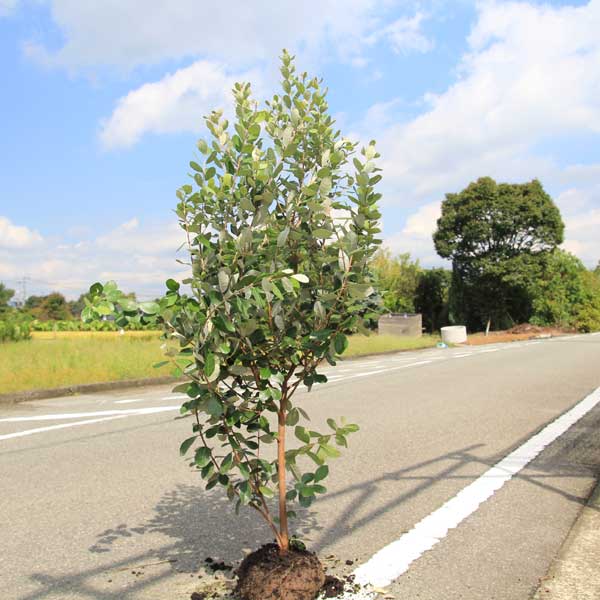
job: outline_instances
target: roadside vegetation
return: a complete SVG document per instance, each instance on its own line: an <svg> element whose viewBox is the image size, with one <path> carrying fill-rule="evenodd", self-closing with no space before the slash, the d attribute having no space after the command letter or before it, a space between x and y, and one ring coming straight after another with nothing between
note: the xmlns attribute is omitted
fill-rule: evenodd
<svg viewBox="0 0 600 600"><path fill-rule="evenodd" d="M154 377L172 375L174 371L168 366L152 367L164 358L159 341L160 331L130 331L122 335L111 332L34 332L28 342L0 344L0 394L27 390L52 388L80 384ZM343 358L351 358L374 353L419 349L433 346L440 340L435 336L424 336L420 338L400 338L392 336L356 335L348 338L349 344Z"/></svg>
<svg viewBox="0 0 600 600"><path fill-rule="evenodd" d="M161 376L170 374L170 369L166 367L155 369L152 365L159 362L163 357L157 333L147 332L132 332L121 336L117 334L103 333L94 335L83 333L34 334L34 339L13 343L0 344L0 394L19 391L59 387L70 385Z"/></svg>
<svg viewBox="0 0 600 600"><path fill-rule="evenodd" d="M433 333L444 325L457 324L466 325L470 333L504 330L523 324L587 332L600 330L600 264L594 269L587 269L580 259L562 249L564 225L558 208L537 180L521 184L497 183L489 177L479 179L458 194L447 194L434 236L435 247L440 257L451 261L452 269L425 269L407 253L394 256L384 249L375 256L372 266L377 276L377 287L387 310L394 312L420 312L423 317L423 327Z"/></svg>

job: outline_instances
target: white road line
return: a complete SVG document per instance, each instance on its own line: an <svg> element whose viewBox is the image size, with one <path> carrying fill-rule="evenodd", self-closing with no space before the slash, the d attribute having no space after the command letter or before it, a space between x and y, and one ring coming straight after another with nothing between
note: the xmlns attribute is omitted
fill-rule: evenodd
<svg viewBox="0 0 600 600"><path fill-rule="evenodd" d="M115 404L126 404L133 403L142 402L149 399L131 399L127 400L119 400L115 401Z"/></svg>
<svg viewBox="0 0 600 600"><path fill-rule="evenodd" d="M49 431L66 428L97 423L132 416L131 414L125 414L102 418L81 421L62 424L40 428L26 430L9 434L0 435L0 441L9 439L16 438Z"/></svg>
<svg viewBox="0 0 600 600"><path fill-rule="evenodd" d="M88 417L99 417L117 415L139 415L150 414L179 409L180 406L170 405L172 406L153 407L134 409L112 410L78 413L60 413L27 417L15 417L0 419L0 422L13 423L33 421L63 420L70 419L76 419Z"/></svg>
<svg viewBox="0 0 600 600"><path fill-rule="evenodd" d="M508 481L534 459L549 445L564 433L592 409L600 403L600 388L597 389L518 448L503 459L438 509L427 516L401 537L379 551L368 561L354 571L356 582L364 586L372 586L380 588L387 586L408 570L411 564L445 537L451 529L455 528L476 510ZM350 600L369 599L374 597L374 593L366 591L358 595L346 594L343 598Z"/></svg>

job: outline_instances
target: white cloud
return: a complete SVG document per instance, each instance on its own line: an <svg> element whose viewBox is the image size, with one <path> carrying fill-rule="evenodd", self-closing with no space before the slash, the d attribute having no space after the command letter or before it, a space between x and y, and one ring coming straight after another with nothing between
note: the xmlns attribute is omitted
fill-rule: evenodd
<svg viewBox="0 0 600 600"><path fill-rule="evenodd" d="M48 63L76 69L100 66L116 66L120 68L132 68L139 65L157 64L170 59L205 57L226 61L230 64L247 64L253 61L270 59L284 48L300 48L312 55L318 55L324 43L332 43L342 56L352 57L374 21L373 13L382 3L370 0L282 0L275 2L268 0L231 0L226 2L208 3L195 0L153 0L151 8L142 0L106 0L102 2L82 2L78 0L51 0L52 17L65 35L65 44L56 51L29 43L29 52Z"/></svg>
<svg viewBox="0 0 600 600"><path fill-rule="evenodd" d="M406 54L412 52L416 52L425 53L431 51L435 46L434 42L430 39L422 32L421 28L425 15L418 11L413 17L401 17L370 36L368 39L372 41L376 41L380 39L385 39L391 46L394 51L399 54Z"/></svg>
<svg viewBox="0 0 600 600"><path fill-rule="evenodd" d="M501 181L524 181L537 177L556 192L578 186L581 181L600 183L599 165L576 165L561 169L557 158L541 150L546 144L583 135L600 135L600 36L600 0L591 0L586 6L553 7L522 2L483 2L478 5L478 17L469 37L469 51L462 57L456 82L443 93L424 95L429 108L412 120L385 125L378 135L372 131L364 131L365 136L378 137L384 171L384 201L388 213L395 204L413 208L441 200L446 192L458 191L480 176L489 175ZM600 197L595 195L595 207L600 206ZM377 118L385 124L385 112ZM430 244L423 252L434 252ZM395 234L396 244L403 234Z"/></svg>
<svg viewBox="0 0 600 600"><path fill-rule="evenodd" d="M441 214L441 203L437 201L422 206L407 218L403 228L400 232L385 238L384 245L394 253L409 253L414 257L418 257L424 265L429 266L443 262L437 255L433 247L432 236L437 226L437 221Z"/></svg>
<svg viewBox="0 0 600 600"><path fill-rule="evenodd" d="M261 74L256 72L233 75L227 73L221 65L201 60L164 77L158 81L144 84L121 98L111 116L102 123L100 138L104 148L128 147L136 143L142 135L148 132L157 133L170 133L184 131L199 131L203 125L203 116L209 114L212 109L231 106L231 89L236 81L249 80L261 87Z"/></svg>
<svg viewBox="0 0 600 600"><path fill-rule="evenodd" d="M187 275L189 268L176 262L177 257L182 260L187 259L186 252L176 253L186 236L172 219L167 222L146 222L134 218L98 236L80 240L74 244L59 238L46 237L36 245L8 248L0 246L0 280L6 281L13 286L25 276L29 278L28 293L48 293L56 289L72 299L87 290L94 281L115 280L125 291L135 291L143 298L154 297L164 292L164 281L170 277L181 278Z"/></svg>
<svg viewBox="0 0 600 600"><path fill-rule="evenodd" d="M19 226L12 223L8 218L0 216L0 247L4 248L15 249L28 248L36 245L42 242L42 237L38 232L30 229L25 226Z"/></svg>

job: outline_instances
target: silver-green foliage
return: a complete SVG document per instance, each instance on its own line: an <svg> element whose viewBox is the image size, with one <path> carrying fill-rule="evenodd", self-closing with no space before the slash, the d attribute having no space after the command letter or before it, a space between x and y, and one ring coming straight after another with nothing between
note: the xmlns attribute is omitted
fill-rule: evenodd
<svg viewBox="0 0 600 600"><path fill-rule="evenodd" d="M192 291L184 294L176 281L167 280L167 294L157 302L139 304L125 298L113 283L93 286L84 318L117 312L119 323L143 314L142 320L156 319L163 325L167 337L178 341L179 348L167 347L167 353L190 381L175 388L189 395L181 410L194 415L193 435L181 444L181 454L191 453L208 489L221 484L231 499L257 509L271 526L282 549L288 548L287 503L295 501L308 507L317 494L326 492L322 482L328 473L327 460L339 456L339 447L347 447L346 437L359 427L329 419L327 433L310 430L301 424L309 417L291 398L297 388L327 381L317 368L325 360L332 364L347 348L347 334L362 328L364 320L374 316L365 311L366 300L373 292L369 261L380 242L375 184L381 179L374 161L379 158L373 141L357 155L357 147L336 130L319 80L296 73L293 58L285 52L282 57L282 91L261 108L252 98L249 84L235 84L235 122L232 127L218 110L205 119L212 139L198 141L199 156L190 163L192 181L178 189L177 216L187 238L192 276L183 281ZM271 516L268 499L279 492L279 521ZM285 441L286 428L294 428L297 446L287 449ZM293 476L293 485L286 486L285 469ZM264 447L277 442L278 456Z"/></svg>

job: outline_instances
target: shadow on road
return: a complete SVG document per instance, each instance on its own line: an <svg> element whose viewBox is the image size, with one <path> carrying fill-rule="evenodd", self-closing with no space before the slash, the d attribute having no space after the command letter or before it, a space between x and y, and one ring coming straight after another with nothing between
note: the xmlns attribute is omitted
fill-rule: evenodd
<svg viewBox="0 0 600 600"><path fill-rule="evenodd" d="M154 514L149 520L133 524L121 523L98 534L98 540L87 550L98 557L98 567L79 571L67 572L58 576L40 572L31 574L30 579L43 586L41 590L21 597L21 600L42 600L46 598L87 598L101 600L124 600L131 597L139 597L141 591L175 575L188 577L193 585L190 575L197 573L208 557L229 563L243 558L245 548L252 550L271 540L268 528L251 508L244 508L235 517L232 504L218 489L207 493L200 486L180 485L163 496L154 509ZM297 511L298 517L296 530L301 536L318 530L315 514L311 511ZM127 557L112 561L105 559L112 552L122 557L125 552ZM156 545L156 541L163 541L162 545ZM115 579L119 579L119 586L115 585ZM140 570L141 576L135 575Z"/></svg>
<svg viewBox="0 0 600 600"><path fill-rule="evenodd" d="M24 597L20 600L41 600L67 597L103 600L120 600L132 597L163 579L196 573L207 556L228 562L240 559L244 548L253 549L270 540L269 530L250 509L244 510L235 518L231 504L218 490L206 494L199 486L182 485L161 497L150 520L133 524L122 523L99 533L96 542L87 550L98 557L97 567L56 576L40 573L31 574L31 579L43 586L42 590ZM316 513L309 511L300 512L294 531L303 536L318 534L318 541L311 543L311 549L319 552L332 543L354 534L402 503L423 493L436 484L449 479L465 480L464 487L477 477L472 468L465 471L465 467L477 466L476 471L482 473L512 451L518 444L492 456L483 458L476 454L485 444L473 444L421 462L354 483L326 495L318 504L329 502L342 504L341 499L348 497L353 500L324 531L318 527ZM583 505L588 499L574 495L556 485L556 479L591 478L598 475L600 466L600 440L593 433L600 425L600 409L595 409L559 439L560 443L551 445L528 467L514 477L560 495L572 502ZM150 567L159 563L163 568L144 570L143 577L131 576L117 589L112 589L108 580L114 574L139 570L143 564ZM376 502L384 484L389 498L390 482L398 482L397 491L386 503ZM111 552L122 557L126 551L127 557L106 561ZM403 526L397 523L392 534L396 537ZM157 547L156 540L165 541ZM135 553L131 548L142 549Z"/></svg>

